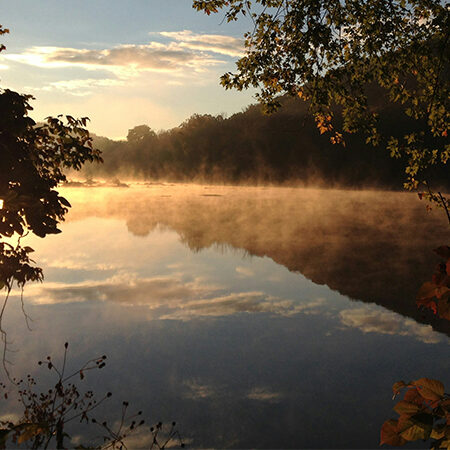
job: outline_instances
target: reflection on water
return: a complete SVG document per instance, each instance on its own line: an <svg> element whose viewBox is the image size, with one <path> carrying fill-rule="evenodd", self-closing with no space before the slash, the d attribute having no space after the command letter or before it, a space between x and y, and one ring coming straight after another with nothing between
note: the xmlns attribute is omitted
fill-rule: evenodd
<svg viewBox="0 0 450 450"><path fill-rule="evenodd" d="M251 255L268 257L292 271L299 272L316 284L324 284L350 298L378 304L421 321L425 320L412 301L422 281L428 279L436 263L436 256L430 251L448 240L449 235L444 214L439 210L427 215L422 204L414 194L402 193L273 188L235 188L225 187L172 185L168 186L154 186L150 189L120 190L109 190L107 194L82 190L71 195L80 207L69 216L72 221L92 216L125 220L129 231L137 236L146 236L158 225L177 232L185 244L194 251L215 246L225 246L243 250ZM447 333L450 329L446 322L432 324ZM91 201L92 195L97 196L98 202Z"/></svg>
<svg viewBox="0 0 450 450"><path fill-rule="evenodd" d="M430 250L448 240L444 218L438 214L426 215L422 204L405 194L270 188L240 188L172 185L115 189L68 189L65 193L73 205L62 234L41 240L29 240L46 275L45 284L27 286L25 294L34 332L27 332L19 307L10 309L6 326L18 352L14 356L16 373L34 369L31 363L49 353L59 354L63 341L70 341L74 368L86 359L107 352L110 366L94 384L98 391L114 391L117 402L125 398L155 420L178 421L183 436L199 447L286 447L321 448L377 447L379 428L392 409L390 386L396 380L429 376L448 382L448 327L417 312L414 300L415 290L433 269L434 256Z"/></svg>

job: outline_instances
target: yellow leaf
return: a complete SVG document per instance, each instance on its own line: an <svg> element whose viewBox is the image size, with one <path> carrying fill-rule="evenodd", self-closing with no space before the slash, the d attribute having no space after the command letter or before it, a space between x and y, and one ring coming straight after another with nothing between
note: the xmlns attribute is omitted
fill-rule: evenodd
<svg viewBox="0 0 450 450"><path fill-rule="evenodd" d="M25 424L24 429L24 430L19 436L17 440L18 443L21 444L26 441L33 438L35 436L44 432L44 430L40 425L36 424Z"/></svg>
<svg viewBox="0 0 450 450"><path fill-rule="evenodd" d="M422 428L412 422L409 421L405 423L405 427L403 431L400 432L400 436L406 440L409 441L413 441L421 439L425 439L428 437L426 431Z"/></svg>
<svg viewBox="0 0 450 450"><path fill-rule="evenodd" d="M430 438L435 439L440 439L444 437L445 435L445 431L443 430L438 431L434 429L433 429L431 433Z"/></svg>

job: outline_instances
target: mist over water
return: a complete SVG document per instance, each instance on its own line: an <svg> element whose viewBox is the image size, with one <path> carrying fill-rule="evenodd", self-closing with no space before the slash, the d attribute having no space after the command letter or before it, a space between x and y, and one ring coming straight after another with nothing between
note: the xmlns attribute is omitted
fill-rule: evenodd
<svg viewBox="0 0 450 450"><path fill-rule="evenodd" d="M251 255L266 256L290 270L301 273L313 282L326 285L353 299L377 303L421 320L421 316L412 300L422 282L429 277L438 259L431 250L448 241L449 235L444 214L438 210L426 212L424 203L419 201L415 194L374 191L257 187L239 187L169 184L157 184L144 187L135 187L130 190L104 190L96 192L83 190L69 194L81 206L71 213L69 220L80 220L91 215L106 218L119 218L125 221L130 232L137 236L146 236L157 226L166 227L177 232L182 242L195 251L214 246L225 246L246 251Z"/></svg>
<svg viewBox="0 0 450 450"><path fill-rule="evenodd" d="M70 341L70 363L75 367L95 355L108 354L108 366L91 380L96 391L113 391L114 399L106 414L113 415L124 398L154 421L177 421L184 437L195 447L274 448L377 448L381 423L392 415L391 384L399 379L438 378L448 385L448 326L416 308L415 295L420 284L429 278L438 259L431 250L449 240L443 212L426 213L424 205L413 194L391 192L259 187L242 187L172 184L149 184L120 188L64 188L61 193L73 204L61 235L29 240L47 277L42 285L28 285L24 293L34 332L27 331L17 302L13 302L6 326L17 350L14 369L19 373L37 370L33 362L50 353L60 354L63 342ZM133 444L138 447L149 439L144 431Z"/></svg>

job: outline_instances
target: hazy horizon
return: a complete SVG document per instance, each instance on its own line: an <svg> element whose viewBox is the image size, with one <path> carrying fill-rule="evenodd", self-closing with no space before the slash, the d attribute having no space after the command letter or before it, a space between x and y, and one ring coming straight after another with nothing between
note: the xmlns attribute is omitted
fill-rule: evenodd
<svg viewBox="0 0 450 450"><path fill-rule="evenodd" d="M116 139L124 138L131 127L145 123L157 130L172 128L193 114L232 114L252 103L253 90L242 92L226 92L219 84L219 76L234 68L234 62L243 50L242 35L246 27L245 21L229 24L193 11L191 0L136 0L132 5L116 0L98 0L94 3L75 4L67 0L56 2L45 0L38 3L31 0L22 0L2 12L2 25L10 29L10 34L2 37L7 50L0 54L0 77L3 87L34 95L32 117L39 122L49 115L66 114L91 117L89 129L96 134Z"/></svg>

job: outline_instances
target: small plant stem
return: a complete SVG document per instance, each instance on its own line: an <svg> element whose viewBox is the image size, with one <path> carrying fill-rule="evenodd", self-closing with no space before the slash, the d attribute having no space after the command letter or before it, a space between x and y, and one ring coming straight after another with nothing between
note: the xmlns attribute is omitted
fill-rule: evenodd
<svg viewBox="0 0 450 450"><path fill-rule="evenodd" d="M60 418L60 420L58 420L56 427L56 439L57 449L63 449L64 447L63 442L64 438L63 429L63 422Z"/></svg>
<svg viewBox="0 0 450 450"><path fill-rule="evenodd" d="M438 192L438 194L440 198L440 200L446 213L449 224L450 224L450 213L448 209L446 200L444 198L441 193L442 192Z"/></svg>

